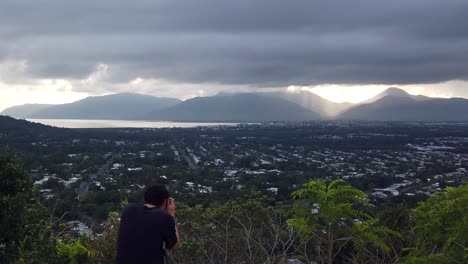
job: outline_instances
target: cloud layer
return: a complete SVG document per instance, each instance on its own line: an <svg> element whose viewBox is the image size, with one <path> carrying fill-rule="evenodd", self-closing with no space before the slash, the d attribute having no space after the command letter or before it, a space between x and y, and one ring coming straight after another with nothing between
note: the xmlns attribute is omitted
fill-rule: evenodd
<svg viewBox="0 0 468 264"><path fill-rule="evenodd" d="M290 85L351 84L425 84L468 79L468 28L466 24L468 1L408 0L381 1L369 0L345 1L330 0L324 1L287 1L281 0L255 1L245 0L231 1L207 0L163 1L138 1L92 0L70 1L37 0L33 1L3 0L0 4L0 65L10 64L8 74L0 75L2 82L26 82L36 79L60 78L82 82L102 70L100 65L107 65L106 76L93 76L106 79L107 89L85 84L73 85L73 89L82 92L112 90L112 84L130 83L138 78L195 84L244 85L255 87L282 87Z"/></svg>

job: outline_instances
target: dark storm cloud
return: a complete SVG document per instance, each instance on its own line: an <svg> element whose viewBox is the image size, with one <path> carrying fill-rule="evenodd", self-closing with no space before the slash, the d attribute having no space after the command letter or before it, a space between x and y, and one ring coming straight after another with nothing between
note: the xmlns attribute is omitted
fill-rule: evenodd
<svg viewBox="0 0 468 264"><path fill-rule="evenodd" d="M438 0L410 1L405 0L383 1L368 0L354 1L286 1L282 0L254 1L205 1L201 0L179 1L98 1L92 0L70 1L7 1L0 2L0 58L27 60L29 74L34 77L84 78L96 69L96 65L102 63L110 65L110 78L116 82L139 77L151 77L187 82L216 82L226 84L246 84L258 86L308 85L326 83L431 83L457 79L468 80L468 28L465 17L468 12L468 1L442 1Z"/></svg>

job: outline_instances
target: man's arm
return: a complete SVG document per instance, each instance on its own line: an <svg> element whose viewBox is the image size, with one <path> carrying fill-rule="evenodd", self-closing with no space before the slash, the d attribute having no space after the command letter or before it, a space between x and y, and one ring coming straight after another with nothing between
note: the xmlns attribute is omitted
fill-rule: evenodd
<svg viewBox="0 0 468 264"><path fill-rule="evenodd" d="M175 229L177 242L176 243L173 247L169 248L166 249L170 251L172 252L176 250L177 250L180 245L180 239L178 230L177 223L175 223ZM175 219L174 220L175 222Z"/></svg>
<svg viewBox="0 0 468 264"><path fill-rule="evenodd" d="M175 228L176 242L172 247L166 249L170 251L175 251L180 245L180 238L178 229L177 224L175 218L175 213L176 209L175 205L175 201L173 198L169 198L168 205L166 209L167 213L173 217L173 221L171 221L171 227L173 223L173 228L172 226L171 230L174 230Z"/></svg>

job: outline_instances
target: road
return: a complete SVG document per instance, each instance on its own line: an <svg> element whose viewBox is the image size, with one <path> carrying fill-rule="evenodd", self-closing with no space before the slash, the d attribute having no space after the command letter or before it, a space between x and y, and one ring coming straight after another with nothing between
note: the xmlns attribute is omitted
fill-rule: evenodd
<svg viewBox="0 0 468 264"><path fill-rule="evenodd" d="M86 195L91 185L95 181L98 176L106 172L113 163L114 159L113 153L110 159L104 164L100 167L96 173L91 175L90 176L87 181L82 182L80 186L76 191L79 200L82 201L82 200Z"/></svg>
<svg viewBox="0 0 468 264"><path fill-rule="evenodd" d="M106 163L101 166L100 167L97 172L91 175L90 176L87 181L83 181L80 186L75 192L77 193L78 198L80 202L80 205L78 209L78 213L81 219L85 220L89 222L91 226L90 225L91 228L98 223L86 212L81 208L81 203L86 196L87 192L89 191L89 187L94 183L98 176L103 174L103 173L107 172L110 167L114 162L114 157L116 156L120 156L122 151L122 150L116 154L112 153L110 159L106 161Z"/></svg>
<svg viewBox="0 0 468 264"><path fill-rule="evenodd" d="M186 161L187 162L190 169L194 169L195 167L195 166L192 159L188 156L183 148L178 148L177 150L179 153Z"/></svg>

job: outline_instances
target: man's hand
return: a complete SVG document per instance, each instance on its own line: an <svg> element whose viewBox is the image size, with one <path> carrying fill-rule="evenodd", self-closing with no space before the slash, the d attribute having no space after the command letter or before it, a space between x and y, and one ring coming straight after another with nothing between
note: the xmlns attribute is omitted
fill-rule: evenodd
<svg viewBox="0 0 468 264"><path fill-rule="evenodd" d="M168 204L166 209L167 213L174 217L175 217L176 206L175 205L175 199L173 198L168 198Z"/></svg>

